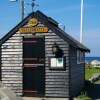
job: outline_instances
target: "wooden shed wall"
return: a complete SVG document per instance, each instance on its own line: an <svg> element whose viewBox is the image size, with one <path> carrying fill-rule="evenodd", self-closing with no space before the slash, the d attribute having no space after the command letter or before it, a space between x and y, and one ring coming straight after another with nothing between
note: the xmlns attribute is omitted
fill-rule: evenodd
<svg viewBox="0 0 100 100"><path fill-rule="evenodd" d="M85 77L84 67L84 63L77 64L77 49L76 49L72 47L70 49L70 97L76 96L82 89L84 87Z"/></svg>
<svg viewBox="0 0 100 100"><path fill-rule="evenodd" d="M14 90L20 95L22 95L23 90L22 92L23 87L22 85L23 81L22 83L23 77L22 79L23 69L22 71L23 67L22 68L23 64L23 58L21 57L23 57L22 53L23 55L22 50L22 38L19 33L17 33L10 38L4 43L2 44L1 49L1 68L2 74L1 79L3 84L10 88ZM7 48L3 48L3 45L8 45L8 47Z"/></svg>
<svg viewBox="0 0 100 100"><path fill-rule="evenodd" d="M0 81L1 79L1 43L0 45Z"/></svg>
<svg viewBox="0 0 100 100"><path fill-rule="evenodd" d="M48 33L36 33L37 37L38 36L42 35L45 36L45 96L64 97L68 97L69 95L69 46L67 42L66 42L50 30L49 31ZM1 49L1 63L2 79L1 79L4 84L15 91L17 94L22 95L23 93L23 48L23 36L34 36L31 34L22 34L18 32L16 32L13 36L9 38L6 42L2 44ZM66 58L66 62L65 67L66 65L66 70L49 70L49 58L55 56L52 53L52 45L56 42L59 46L62 50L63 50L65 58ZM3 48L3 45L8 45L8 47L7 48ZM45 26L41 23L39 23L38 26ZM28 24L23 27L29 27L29 25Z"/></svg>

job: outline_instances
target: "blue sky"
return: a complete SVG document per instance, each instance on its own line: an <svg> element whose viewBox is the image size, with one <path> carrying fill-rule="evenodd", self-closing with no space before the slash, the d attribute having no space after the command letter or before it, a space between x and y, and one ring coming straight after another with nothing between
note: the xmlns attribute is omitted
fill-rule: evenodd
<svg viewBox="0 0 100 100"><path fill-rule="evenodd" d="M80 27L80 8L81 0L36 0L35 3L38 4L39 4L39 6L34 8L34 11L39 10L41 11L48 16L52 17L54 19L58 22L66 27L66 32L72 36L79 41ZM98 56L100 57L100 22L100 0L84 0L84 8L83 25L83 44L84 44L89 48L91 49L91 53L86 56ZM0 38L1 38L15 26L21 21L21 9L20 0L19 0L15 3L9 1L11 0L1 0L0 3ZM31 3L31 0L25 0L25 18L31 11L31 6L27 5L27 3Z"/></svg>

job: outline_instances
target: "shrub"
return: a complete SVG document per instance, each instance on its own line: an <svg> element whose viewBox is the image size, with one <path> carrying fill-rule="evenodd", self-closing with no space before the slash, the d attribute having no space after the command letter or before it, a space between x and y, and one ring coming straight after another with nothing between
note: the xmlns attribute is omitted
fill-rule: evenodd
<svg viewBox="0 0 100 100"><path fill-rule="evenodd" d="M80 98L86 98L87 97L88 99L87 93L88 89L90 89L93 85L94 84L89 81L87 79L85 82L85 85L83 89L79 94L77 97Z"/></svg>

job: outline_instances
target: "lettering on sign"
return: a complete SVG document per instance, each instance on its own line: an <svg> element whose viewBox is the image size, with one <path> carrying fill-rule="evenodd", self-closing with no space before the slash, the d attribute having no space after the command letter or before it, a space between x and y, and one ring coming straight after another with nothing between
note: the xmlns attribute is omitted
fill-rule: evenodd
<svg viewBox="0 0 100 100"><path fill-rule="evenodd" d="M26 27L28 28L24 27L26 28L20 28L19 31L21 33L34 33L39 32L37 33L41 32L39 33L48 32L48 28L46 27Z"/></svg>
<svg viewBox="0 0 100 100"><path fill-rule="evenodd" d="M36 26L38 24L38 20L35 18L31 18L28 23L31 27Z"/></svg>

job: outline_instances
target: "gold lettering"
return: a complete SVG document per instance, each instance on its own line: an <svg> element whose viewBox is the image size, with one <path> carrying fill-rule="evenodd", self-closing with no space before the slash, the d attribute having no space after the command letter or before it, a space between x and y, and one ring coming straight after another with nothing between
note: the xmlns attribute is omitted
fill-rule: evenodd
<svg viewBox="0 0 100 100"><path fill-rule="evenodd" d="M34 26L36 26L38 24L38 20L35 18L31 18L28 23L29 23L29 25L33 27Z"/></svg>
<svg viewBox="0 0 100 100"><path fill-rule="evenodd" d="M21 33L29 33L36 32L34 33L38 32L43 33L44 32L48 32L48 28L46 27L32 27L30 28L20 28L19 31Z"/></svg>

